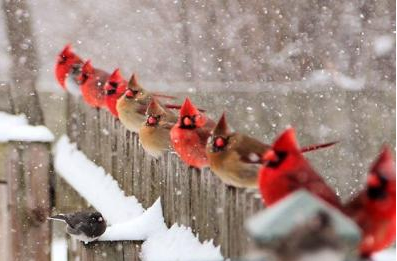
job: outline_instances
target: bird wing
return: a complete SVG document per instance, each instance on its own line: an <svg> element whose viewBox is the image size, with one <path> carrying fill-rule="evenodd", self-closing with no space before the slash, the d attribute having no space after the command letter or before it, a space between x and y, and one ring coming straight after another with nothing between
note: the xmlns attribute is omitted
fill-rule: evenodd
<svg viewBox="0 0 397 261"><path fill-rule="evenodd" d="M319 174L314 171L310 166L301 166L300 168L292 172L285 173L289 181L289 188L291 192L297 189L304 188L314 194L330 203L336 207L341 208L340 202L336 194L327 184Z"/></svg>
<svg viewBox="0 0 397 261"><path fill-rule="evenodd" d="M231 137L232 139L236 139L235 149L236 151L239 155L241 160L246 163L258 164L261 163L261 159L264 152L269 149L271 148L271 146L263 143L251 137L245 135L237 134L236 134Z"/></svg>

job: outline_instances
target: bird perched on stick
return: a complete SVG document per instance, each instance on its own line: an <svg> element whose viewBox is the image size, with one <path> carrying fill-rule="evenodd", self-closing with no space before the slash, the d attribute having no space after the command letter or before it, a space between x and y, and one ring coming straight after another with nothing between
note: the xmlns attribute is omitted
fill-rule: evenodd
<svg viewBox="0 0 397 261"><path fill-rule="evenodd" d="M117 68L109 77L106 83L104 88L105 90L105 102L108 109L111 113L113 115L117 118L118 118L118 113L116 108L117 100L125 93L127 85L127 83L123 78L121 74L119 69Z"/></svg>
<svg viewBox="0 0 397 261"><path fill-rule="evenodd" d="M68 234L77 239L86 243L94 241L98 239L105 231L107 226L106 222L101 213L97 212L74 212L76 213L64 214L59 214L51 217L48 219L62 221L67 224L66 230Z"/></svg>
<svg viewBox="0 0 397 261"><path fill-rule="evenodd" d="M139 139L143 147L147 153L156 158L160 157L167 150L171 149L170 132L171 128L176 124L177 118L176 114L170 110L164 107L153 97L146 111L146 122L143 123L139 131Z"/></svg>
<svg viewBox="0 0 397 261"><path fill-rule="evenodd" d="M106 106L105 99L105 91L104 87L106 82L110 75L106 72L102 70L93 67L90 60L87 60L84 64L80 75L78 79L80 84L81 91L84 101L89 105L96 108L104 107Z"/></svg>
<svg viewBox="0 0 397 261"><path fill-rule="evenodd" d="M58 54L55 68L55 72L56 78L61 87L66 90L70 93L75 96L80 96L81 94L78 78L81 72L82 67L84 63L82 59L72 51L72 46L69 44L64 47L64 49Z"/></svg>
<svg viewBox="0 0 397 261"><path fill-rule="evenodd" d="M278 137L270 149L264 152L262 159L264 163L258 172L259 187L265 204L269 206L293 192L300 189L305 189L321 198L337 208L341 208L340 201L334 190L329 187L323 179L309 164L302 154L302 150L298 146L294 130L290 127Z"/></svg>
<svg viewBox="0 0 397 261"><path fill-rule="evenodd" d="M211 170L225 183L230 186L246 188L254 188L258 187L258 171L262 163L262 154L271 149L271 145L265 144L260 141L246 135L236 132L231 132L228 127L226 120L225 113L223 113L216 126L212 131L207 144L206 150ZM326 143L328 144L313 145L300 149L305 152L333 145L335 143Z"/></svg>
<svg viewBox="0 0 397 261"><path fill-rule="evenodd" d="M146 90L138 83L137 77L134 73L129 80L127 88L125 92L117 101L116 107L120 121L126 128L132 132L138 133L142 125L146 119L145 114L148 106L153 97L160 98L164 98L173 99L176 97L154 93L152 93ZM178 107L176 106L169 106L172 107Z"/></svg>
<svg viewBox="0 0 397 261"><path fill-rule="evenodd" d="M389 246L395 241L396 235L396 169L392 154L388 148L384 147L378 158L372 166L367 178L366 187L359 194L346 204L344 212L354 220L360 227L363 233L360 245L360 253L363 258L369 258L374 252L379 251Z"/></svg>
<svg viewBox="0 0 397 261"><path fill-rule="evenodd" d="M215 124L212 120L207 118L205 114L199 111L191 102L189 98L186 98L180 110L178 120L171 130L170 134L173 147L181 159L189 166L197 168L202 168L208 166L208 159L206 153L206 146L207 140L210 135L210 131L214 128Z"/></svg>

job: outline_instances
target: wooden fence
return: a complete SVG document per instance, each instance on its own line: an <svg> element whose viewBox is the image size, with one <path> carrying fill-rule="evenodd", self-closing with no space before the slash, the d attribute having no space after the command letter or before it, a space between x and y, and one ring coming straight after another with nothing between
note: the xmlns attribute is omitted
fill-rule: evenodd
<svg viewBox="0 0 397 261"><path fill-rule="evenodd" d="M128 131L106 111L93 109L70 98L67 114L71 116L68 127L68 135L89 158L101 166L116 179L127 195L135 195L145 208L152 205L157 198L161 197L165 220L168 226L177 223L191 227L201 240L213 238L216 245L221 245L222 254L226 257L236 257L246 252L248 245L248 238L243 227L244 220L262 207L261 199L256 195L256 191L249 191L226 186L208 170L199 171L188 168L174 153L167 153L161 158L157 160L146 154L139 143L138 136ZM95 246L79 247L74 249L79 253L70 253L70 256L81 255L84 260L102 260L92 256L112 255L112 260L121 260L132 248L136 253L139 248L139 242L99 243ZM81 199L60 178L57 183L56 194L56 208L60 211L73 211L87 207L86 203Z"/></svg>
<svg viewBox="0 0 397 261"><path fill-rule="evenodd" d="M69 136L88 157L113 175L127 195L134 195L147 209L157 198L161 196L165 220L168 226L176 222L191 227L201 240L213 238L215 243L221 245L222 254L226 257L236 257L246 254L250 244L243 227L244 220L263 207L259 196L256 191L250 191L228 187L223 184L208 170L199 171L189 168L172 153L167 153L159 160L154 159L145 153L139 144L138 137L128 131L105 110L92 109L69 96L66 114L68 121L67 132ZM302 144L338 139L342 141L337 148L321 151L309 156L315 165L320 166L321 172L336 189L342 198L350 197L352 191L356 191L369 165L384 142L394 145L395 126L394 122L395 110L390 110L394 105L395 91L377 92L368 91L353 92L341 91L310 93L301 92L281 93L218 93L214 95L195 95L196 100L210 112L210 117L214 118L220 114L219 104L224 104L223 109L227 111L232 125L246 128L247 122L254 116L259 125L250 123L250 133L267 141L274 137L275 129L283 129L286 124L291 123L298 129L298 138ZM103 257L111 255L113 260L122 260L127 256L137 259L140 242L117 242L113 243L98 243L94 246L76 246L69 248L70 256L88 257L82 260L107 260ZM56 187L56 211L73 211L86 208L87 204L69 187L59 178ZM329 131L318 131L328 127Z"/></svg>

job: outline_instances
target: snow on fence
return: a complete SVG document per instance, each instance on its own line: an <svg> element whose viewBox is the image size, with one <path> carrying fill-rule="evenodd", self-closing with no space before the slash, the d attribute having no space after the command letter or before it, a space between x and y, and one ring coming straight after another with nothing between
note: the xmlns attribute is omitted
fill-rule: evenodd
<svg viewBox="0 0 397 261"><path fill-rule="evenodd" d="M161 159L157 160L146 154L140 145L137 136L129 132L105 110L96 110L70 98L67 115L69 114L68 135L72 141L77 143L78 148L86 154L92 161L101 166L117 180L124 192L128 195L134 195L145 208L151 207L158 197L161 197L164 219L169 228L175 223L191 227L201 241L213 238L215 245L220 245L222 253L225 257L238 257L247 252L249 240L243 226L245 219L263 207L260 198L255 192L226 186L208 170L199 171L189 168L172 153L166 153ZM141 241L112 242L101 242L85 246L81 244L75 247L69 241L69 261L78 255L84 260L101 260L106 256L112 260L122 260L127 257L129 261L137 259ZM87 208L87 203L71 188L61 179L57 179L56 190L56 211L61 212L74 211Z"/></svg>

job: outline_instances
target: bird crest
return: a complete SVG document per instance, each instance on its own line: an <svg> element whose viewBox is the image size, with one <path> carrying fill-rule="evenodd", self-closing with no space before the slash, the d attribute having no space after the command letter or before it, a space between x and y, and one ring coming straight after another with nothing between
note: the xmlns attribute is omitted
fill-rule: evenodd
<svg viewBox="0 0 397 261"><path fill-rule="evenodd" d="M128 88L135 91L140 91L142 88L138 82L138 76L134 73L133 73L130 78L128 84Z"/></svg>
<svg viewBox="0 0 397 261"><path fill-rule="evenodd" d="M188 116L193 116L200 115L200 113L198 109L194 106L188 97L187 97L184 102L180 110L180 115L181 117Z"/></svg>
<svg viewBox="0 0 397 261"><path fill-rule="evenodd" d="M279 151L291 152L294 151L300 151L300 149L296 139L295 130L292 128L288 128L279 136L272 146L274 150Z"/></svg>
<svg viewBox="0 0 397 261"><path fill-rule="evenodd" d="M228 125L227 125L225 113L223 113L217 124L213 130L213 131L212 135L216 136L221 135L225 135L229 132Z"/></svg>
<svg viewBox="0 0 397 261"><path fill-rule="evenodd" d="M155 116L159 115L163 115L167 112L165 110L159 103L155 98L152 98L148 106L146 113L147 116L153 115Z"/></svg>

